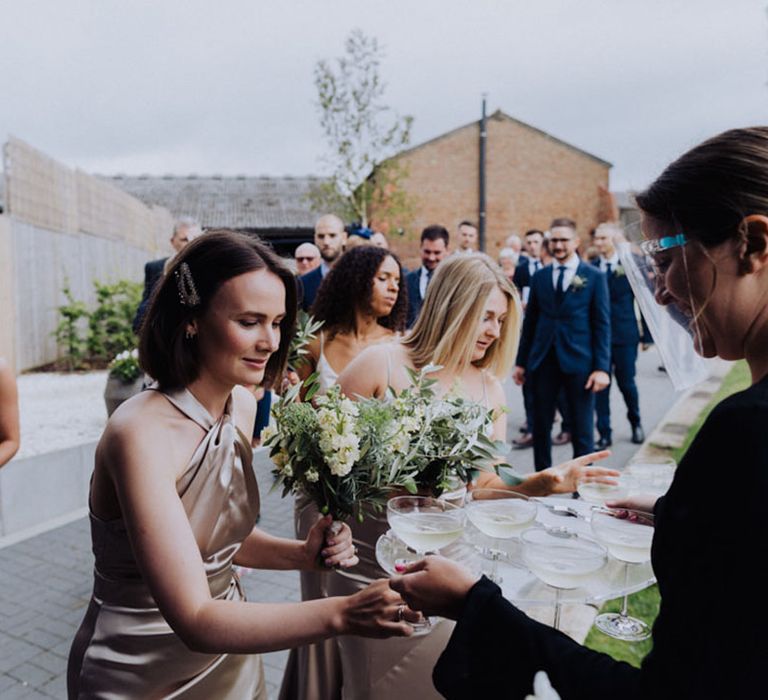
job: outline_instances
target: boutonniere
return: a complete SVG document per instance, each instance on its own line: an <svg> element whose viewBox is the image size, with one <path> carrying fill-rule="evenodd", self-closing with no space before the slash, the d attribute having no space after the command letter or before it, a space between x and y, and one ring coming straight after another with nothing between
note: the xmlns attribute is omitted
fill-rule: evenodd
<svg viewBox="0 0 768 700"><path fill-rule="evenodd" d="M617 265L615 269L613 270L613 274L616 278L620 278L626 276L626 273L622 265Z"/></svg>
<svg viewBox="0 0 768 700"><path fill-rule="evenodd" d="M570 287L575 291L578 291L584 288L587 284L587 279L579 275L575 275L571 281Z"/></svg>

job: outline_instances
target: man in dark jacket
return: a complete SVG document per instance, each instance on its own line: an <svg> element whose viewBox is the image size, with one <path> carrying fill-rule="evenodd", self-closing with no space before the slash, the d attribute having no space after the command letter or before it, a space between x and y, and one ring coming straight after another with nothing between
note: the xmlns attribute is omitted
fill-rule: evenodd
<svg viewBox="0 0 768 700"><path fill-rule="evenodd" d="M616 239L622 232L618 224L606 223L598 226L593 237L593 244L600 256L591 260L592 264L606 274L610 298L611 332L611 362L609 372L613 371L619 389L623 396L632 433L632 442L641 445L645 438L640 415L638 391L635 378L639 342L646 346L652 341L646 325L642 323L642 338L640 332L640 322L635 307L633 292L620 261L615 245ZM601 449L611 446L612 442L609 389L598 394L596 398L597 428L600 437L596 446Z"/></svg>
<svg viewBox="0 0 768 700"><path fill-rule="evenodd" d="M406 277L408 300L407 325L409 329L415 322L421 309L428 284L434 272L440 263L447 255L449 242L449 234L446 228L440 225L430 225L423 230L421 236L420 251L422 263L419 268L408 273Z"/></svg>
<svg viewBox="0 0 768 700"><path fill-rule="evenodd" d="M142 298L133 321L133 331L138 333L152 293L163 275L165 266L169 257L158 259L145 263L145 273L144 288ZM170 241L172 247L176 253L180 252L190 241L201 233L200 225L193 219L188 217L182 217L175 223Z"/></svg>
<svg viewBox="0 0 768 700"><path fill-rule="evenodd" d="M551 432L559 390L564 389L571 410L573 455L577 457L594 451L594 393L604 390L609 384L610 350L610 317L606 276L589 264L581 261L576 253L579 243L575 222L564 217L552 221L550 243L554 262L536 273L531 280L531 291L526 310L514 376L515 383L523 384L529 375L533 379L534 395L533 440L535 468L541 470L551 466Z"/></svg>
<svg viewBox="0 0 768 700"><path fill-rule="evenodd" d="M313 304L322 280L335 262L343 253L348 236L345 230L343 221L337 216L332 214L327 214L320 217L316 222L314 236L315 244L320 251L322 262L319 267L299 277L300 285L300 304L302 309L308 312Z"/></svg>

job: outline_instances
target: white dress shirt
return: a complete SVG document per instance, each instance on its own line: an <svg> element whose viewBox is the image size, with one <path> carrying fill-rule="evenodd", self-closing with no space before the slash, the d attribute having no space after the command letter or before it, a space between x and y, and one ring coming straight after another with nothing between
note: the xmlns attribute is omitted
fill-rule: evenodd
<svg viewBox="0 0 768 700"><path fill-rule="evenodd" d="M542 268L542 264L540 259L530 258L529 256L528 261L529 275L532 277L535 273Z"/></svg>
<svg viewBox="0 0 768 700"><path fill-rule="evenodd" d="M600 270L607 273L607 265L610 264L611 266L611 271L615 272L620 263L619 257L617 252L613 252L615 253L609 258L605 258L604 256L600 256L599 261Z"/></svg>
<svg viewBox="0 0 768 700"><path fill-rule="evenodd" d="M420 272L421 272L419 280L419 289L421 298L424 299L425 298L427 286L429 281L429 271L422 265Z"/></svg>
<svg viewBox="0 0 768 700"><path fill-rule="evenodd" d="M552 277L553 281L553 286L557 291L557 282L560 272L559 268L562 264L565 266L563 282L563 289L564 293L568 289L571 282L575 276L580 260L577 254L573 254L568 260L562 263L556 260L553 261L553 273Z"/></svg>

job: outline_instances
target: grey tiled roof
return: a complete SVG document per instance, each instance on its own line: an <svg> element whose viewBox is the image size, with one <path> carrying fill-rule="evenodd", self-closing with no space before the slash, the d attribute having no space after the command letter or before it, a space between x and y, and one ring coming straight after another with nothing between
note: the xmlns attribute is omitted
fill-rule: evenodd
<svg viewBox="0 0 768 700"><path fill-rule="evenodd" d="M119 176L103 177L148 205L159 205L168 209L175 217L192 216L204 227L221 227L267 229L313 228L317 214L312 212L307 194L313 184L319 183L321 179L313 176L295 177L241 176Z"/></svg>

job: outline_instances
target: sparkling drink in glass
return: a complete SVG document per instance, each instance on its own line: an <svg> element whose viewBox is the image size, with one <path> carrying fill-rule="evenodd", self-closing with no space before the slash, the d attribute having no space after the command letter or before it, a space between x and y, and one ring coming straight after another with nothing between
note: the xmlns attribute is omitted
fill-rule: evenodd
<svg viewBox="0 0 768 700"><path fill-rule="evenodd" d="M479 488L471 491L467 494L465 505L468 518L479 531L494 540L493 546L485 551L489 554L492 564L488 577L497 584L503 581L498 573L498 561L502 553L496 540L512 539L533 525L538 511L537 503L520 494L509 490L499 489Z"/></svg>

